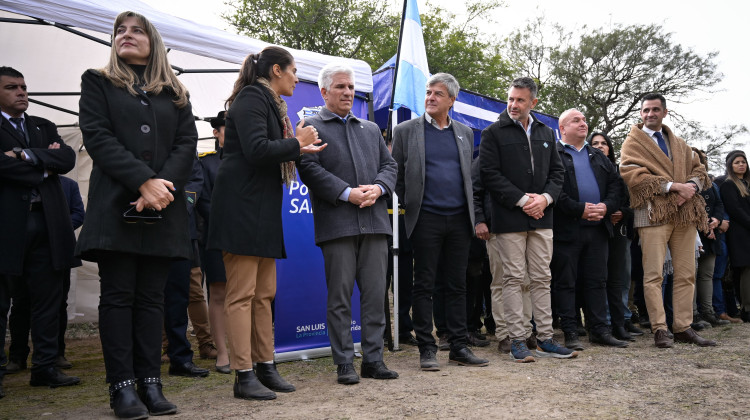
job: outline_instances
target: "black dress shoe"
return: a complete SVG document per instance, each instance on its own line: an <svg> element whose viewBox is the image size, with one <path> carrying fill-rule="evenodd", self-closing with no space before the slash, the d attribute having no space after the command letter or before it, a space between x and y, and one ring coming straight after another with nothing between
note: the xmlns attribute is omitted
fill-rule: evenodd
<svg viewBox="0 0 750 420"><path fill-rule="evenodd" d="M261 383L253 370L243 372L237 371L233 390L235 398L262 400L270 400L276 398L276 394Z"/></svg>
<svg viewBox="0 0 750 420"><path fill-rule="evenodd" d="M486 366L490 363L487 359L483 359L475 356L471 350L467 346L458 350L450 350L449 357L449 364L455 364L465 366Z"/></svg>
<svg viewBox="0 0 750 420"><path fill-rule="evenodd" d="M440 367L436 357L435 351L431 349L427 349L420 352L420 369L423 371L439 371Z"/></svg>
<svg viewBox="0 0 750 420"><path fill-rule="evenodd" d="M640 336L644 334L642 330L635 326L632 320L633 319L629 320L625 320L624 324L624 328L629 332L631 336Z"/></svg>
<svg viewBox="0 0 750 420"><path fill-rule="evenodd" d="M486 337L481 334L477 332L469 332L466 337L467 345L475 347L484 347L489 346L490 342Z"/></svg>
<svg viewBox="0 0 750 420"><path fill-rule="evenodd" d="M149 410L139 397L135 389L136 380L132 379L129 380L121 381L110 385L109 389L110 399L110 406L114 411L116 417L129 420L146 419L149 415Z"/></svg>
<svg viewBox="0 0 750 420"><path fill-rule="evenodd" d="M413 335L409 333L409 334L399 336L399 344L409 345L413 346L417 346L418 344L417 340L416 339Z"/></svg>
<svg viewBox="0 0 750 420"><path fill-rule="evenodd" d="M144 378L138 380L138 394L141 400L146 406L150 415L157 416L162 415L173 414L177 412L177 407L166 399L162 392L162 384L160 378Z"/></svg>
<svg viewBox="0 0 750 420"><path fill-rule="evenodd" d="M361 375L363 378L384 379L395 379L399 377L398 373L387 368L383 361L377 361L375 362L363 362L361 366Z"/></svg>
<svg viewBox="0 0 750 420"><path fill-rule="evenodd" d="M635 338L626 330L624 326L613 326L612 329L612 335L619 340L626 341L635 341Z"/></svg>
<svg viewBox="0 0 750 420"><path fill-rule="evenodd" d="M48 386L51 388L55 388L63 386L70 386L80 383L80 378L73 376L69 376L59 371L56 367L53 366L38 372L32 371L30 378L30 386Z"/></svg>
<svg viewBox="0 0 750 420"><path fill-rule="evenodd" d="M609 332L603 333L595 333L592 331L589 336L589 341L592 343L607 346L620 348L624 348L628 347L628 343L624 341L621 341L613 337Z"/></svg>
<svg viewBox="0 0 750 420"><path fill-rule="evenodd" d="M578 351L581 351L585 349L580 340L578 336L577 332L571 332L567 333L564 333L564 344L566 348Z"/></svg>
<svg viewBox="0 0 750 420"><path fill-rule="evenodd" d="M169 375L172 376L197 377L205 377L209 375L209 371L210 370L198 367L192 362L187 362L180 365L170 364L169 371Z"/></svg>
<svg viewBox="0 0 750 420"><path fill-rule="evenodd" d="M7 374L13 374L19 372L19 371L27 369L27 365L26 361L18 361L10 360L7 364L5 368Z"/></svg>
<svg viewBox="0 0 750 420"><path fill-rule="evenodd" d="M450 346L449 337L446 333L438 337L438 350L442 351L446 351L450 350Z"/></svg>
<svg viewBox="0 0 750 420"><path fill-rule="evenodd" d="M704 325L700 323L694 322L695 323L691 323L690 328L691 328L696 331L701 331L706 328L705 327Z"/></svg>
<svg viewBox="0 0 750 420"><path fill-rule="evenodd" d="M339 384L350 385L359 383L359 377L356 372L352 363L347 363L343 364L339 364L337 367L337 381Z"/></svg>
<svg viewBox="0 0 750 420"><path fill-rule="evenodd" d="M69 369L73 367L72 363L68 361L65 357L66 356L58 356L55 362L55 366L60 369Z"/></svg>
<svg viewBox="0 0 750 420"><path fill-rule="evenodd" d="M281 377L277 370L275 363L257 363L255 366L255 371L259 381L265 386L270 389L277 392L284 392L286 393L295 391L297 389Z"/></svg>

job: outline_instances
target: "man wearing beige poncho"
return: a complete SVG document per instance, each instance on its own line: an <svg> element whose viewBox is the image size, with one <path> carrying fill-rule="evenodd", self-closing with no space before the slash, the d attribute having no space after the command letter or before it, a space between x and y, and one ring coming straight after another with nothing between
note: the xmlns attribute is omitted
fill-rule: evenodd
<svg viewBox="0 0 750 420"><path fill-rule="evenodd" d="M707 215L704 201L698 192L711 185L705 168L684 140L678 137L662 122L668 113L665 99L661 94L651 93L643 96L640 113L644 123L633 125L621 149L621 174L630 191L631 205L634 210L634 226L638 230L643 255L644 283L644 294L653 332L656 347L663 348L673 347L673 339L667 328L662 296L662 269L668 247L672 256L674 270L673 291L673 324L674 340L704 346L715 346L716 342L701 338L690 326L693 315L693 302L695 278L695 258L694 249L697 233L696 229L707 230Z"/></svg>

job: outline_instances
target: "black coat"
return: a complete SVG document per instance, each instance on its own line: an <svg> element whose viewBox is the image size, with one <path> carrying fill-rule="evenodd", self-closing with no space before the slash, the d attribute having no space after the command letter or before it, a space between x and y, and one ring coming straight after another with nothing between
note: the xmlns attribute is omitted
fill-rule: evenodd
<svg viewBox="0 0 750 420"><path fill-rule="evenodd" d="M579 201L579 194L573 158L563 144L558 142L556 146L565 170L564 180L562 190L556 202L554 222L554 241L576 241L579 236L580 221L585 207L585 202ZM613 227L609 216L621 207L622 183L615 167L611 162L601 151L586 144L584 148L588 150L590 164L599 189L600 201L607 206L607 213L601 222L606 229L610 237L613 235Z"/></svg>
<svg viewBox="0 0 750 420"><path fill-rule="evenodd" d="M741 197L738 188L731 179L727 179L720 187L721 197L726 212L729 216L729 228L726 233L727 246L729 251L730 263L732 267L746 267L750 266L750 196Z"/></svg>
<svg viewBox="0 0 750 420"><path fill-rule="evenodd" d="M721 223L724 217L725 212L724 205L717 186L713 183L700 193L706 204L706 210L709 218L716 218ZM721 247L719 243L716 239L709 239L703 231L699 231L700 238L705 252L717 255L721 255ZM714 231L716 238L720 234L718 226Z"/></svg>
<svg viewBox="0 0 750 420"><path fill-rule="evenodd" d="M41 196L51 251L52 265L55 270L68 269L73 263L73 249L76 243L67 204L58 175L69 172L75 166L76 154L60 137L54 124L46 119L25 115L27 133L30 141L29 145L15 130L11 123L0 116L0 153L0 184L0 270L0 274L11 275L22 275L24 255L24 243L32 193L32 188L36 188ZM22 161L4 154L15 147L27 148L38 158L38 164ZM52 151L47 147L54 142L60 143L60 148ZM45 179L44 175L46 170L49 174Z"/></svg>
<svg viewBox="0 0 750 420"><path fill-rule="evenodd" d="M546 208L543 218L536 220L530 217L516 204L526 193L547 193L552 197L554 206L560 193L564 177L564 170L555 146L556 141L552 130L536 119L532 122L531 135L531 144L534 160L534 171L532 168L529 150L529 141L523 128L516 124L504 110L497 121L482 131L480 147L480 169L482 183L492 198L492 221L491 232L496 233L522 232L537 229L553 229L553 206Z"/></svg>
<svg viewBox="0 0 750 420"><path fill-rule="evenodd" d="M299 142L294 138L283 138L282 120L270 92L259 84L246 86L237 96L227 113L222 163L219 169L211 199L208 248L222 250L235 254L271 258L285 258L281 211L283 190L280 163L295 160L300 156Z"/></svg>
<svg viewBox="0 0 750 420"><path fill-rule="evenodd" d="M165 88L158 96L144 93L133 96L125 89L116 87L95 70L88 70L82 77L79 121L85 146L94 163L90 179L87 213L76 250L83 259L95 261L97 252L103 250L173 258L189 258L191 254L187 225L187 210L184 187L191 172L191 167L196 151L197 133L191 107L177 108L173 101L173 94ZM122 215L140 195L138 188L150 178L161 178L171 181L175 185L174 201L161 211L162 220L153 224L126 223Z"/></svg>

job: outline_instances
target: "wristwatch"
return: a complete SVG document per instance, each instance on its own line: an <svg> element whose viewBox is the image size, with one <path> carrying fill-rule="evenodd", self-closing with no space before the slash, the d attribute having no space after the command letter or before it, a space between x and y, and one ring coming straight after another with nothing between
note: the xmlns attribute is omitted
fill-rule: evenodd
<svg viewBox="0 0 750 420"><path fill-rule="evenodd" d="M22 160L23 160L23 154L22 156L23 150L23 148L19 147L14 147L12 150L14 153L17 159Z"/></svg>

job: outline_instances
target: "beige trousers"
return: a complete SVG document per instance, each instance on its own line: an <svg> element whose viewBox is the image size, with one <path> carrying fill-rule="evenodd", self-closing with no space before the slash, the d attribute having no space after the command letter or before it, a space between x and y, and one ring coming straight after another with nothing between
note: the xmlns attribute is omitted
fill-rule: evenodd
<svg viewBox="0 0 750 420"><path fill-rule="evenodd" d="M188 311L189 317L194 329L199 346L212 343L212 339L210 331L208 315L208 306L204 294L202 282L203 276L200 267L192 267L190 274L190 285Z"/></svg>
<svg viewBox="0 0 750 420"><path fill-rule="evenodd" d="M226 273L226 291L225 308L231 360L231 368L237 370L251 369L254 362L274 361L274 348L271 303L275 296L276 288L276 259L240 255L223 252L223 257Z"/></svg>
<svg viewBox="0 0 750 420"><path fill-rule="evenodd" d="M507 325L505 319L503 301L503 289L502 285L503 271L502 262L500 255L501 240L497 234L491 234L490 238L487 242L487 249L492 277L492 281L490 286L491 294L492 314L495 322L496 328L495 334L498 340L502 340L509 336ZM531 335L533 328L531 323L532 311L529 289L529 277L526 275L522 289L523 309L523 322L526 332L527 337Z"/></svg>
<svg viewBox="0 0 750 420"><path fill-rule="evenodd" d="M498 234L498 238L500 242L499 253L502 263L503 272L502 283L503 295L502 299L504 313L509 335L512 340L523 340L527 337L524 323L523 286L528 276L529 282L529 291L532 311L537 327L537 333L539 340L543 341L553 337L550 290L551 273L550 266L553 247L553 229L539 229L530 231Z"/></svg>
<svg viewBox="0 0 750 420"><path fill-rule="evenodd" d="M673 282L673 332L677 333L682 332L689 328L693 318L693 304L696 266L695 251L695 243L697 235L696 227L676 227L670 224L645 227L638 228L643 256L642 260L644 273L644 296L651 324L652 332L667 329L662 293L663 271L667 246L670 250L674 269Z"/></svg>

